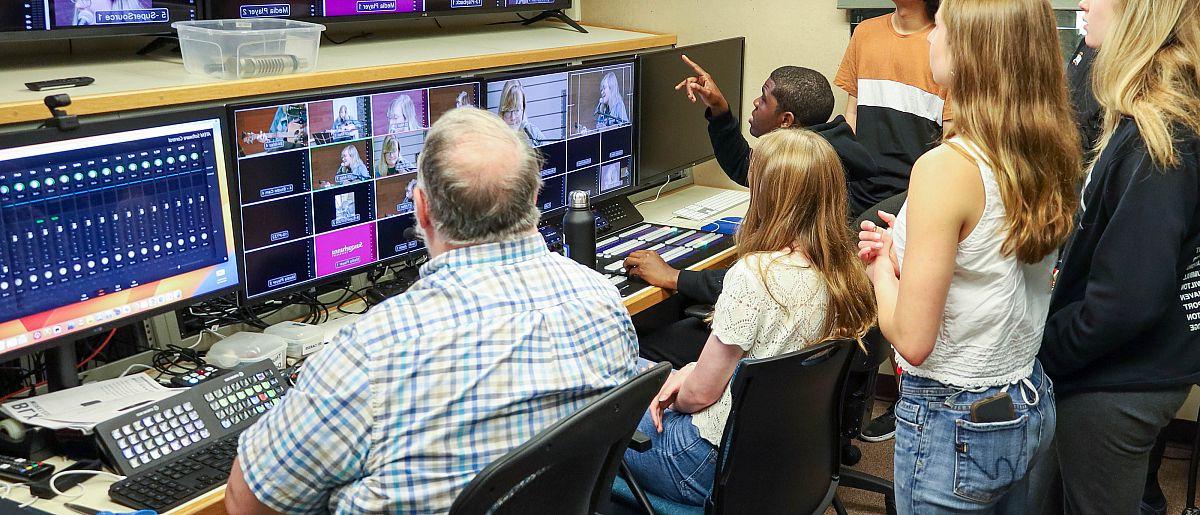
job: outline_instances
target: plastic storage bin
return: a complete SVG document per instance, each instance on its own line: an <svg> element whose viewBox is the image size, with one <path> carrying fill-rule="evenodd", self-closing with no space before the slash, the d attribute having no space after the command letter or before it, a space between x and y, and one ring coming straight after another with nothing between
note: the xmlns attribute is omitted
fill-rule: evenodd
<svg viewBox="0 0 1200 515"><path fill-rule="evenodd" d="M309 72L316 68L321 33L326 26L301 21L268 18L264 19L245 19L181 21L171 24L177 29L185 68L191 73L227 79L236 79Z"/></svg>

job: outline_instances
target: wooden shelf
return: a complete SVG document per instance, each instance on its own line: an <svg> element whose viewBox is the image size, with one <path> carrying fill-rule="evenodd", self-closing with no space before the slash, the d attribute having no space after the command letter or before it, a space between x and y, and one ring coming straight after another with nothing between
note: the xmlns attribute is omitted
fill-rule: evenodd
<svg viewBox="0 0 1200 515"><path fill-rule="evenodd" d="M549 24L529 27L511 25L410 31L403 34L380 35L339 45L325 44L319 54L317 70L312 73L227 81L186 73L179 58L156 58L103 54L6 58L0 68L0 125L42 120L49 116L42 100L48 93L24 90L24 82L88 75L97 81L89 86L58 91L72 95L73 102L67 112L77 115L109 113L204 102L216 102L256 96L441 75L463 74L489 69L602 56L674 45L677 36L591 26L587 35L562 26Z"/></svg>

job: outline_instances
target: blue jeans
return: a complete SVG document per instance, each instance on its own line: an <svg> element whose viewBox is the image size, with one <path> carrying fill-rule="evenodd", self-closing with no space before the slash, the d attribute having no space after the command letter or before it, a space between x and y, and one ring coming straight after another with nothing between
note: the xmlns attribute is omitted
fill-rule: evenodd
<svg viewBox="0 0 1200 515"><path fill-rule="evenodd" d="M642 454L631 450L625 453L625 461L633 477L646 492L679 503L701 507L711 492L715 477L717 448L701 437L697 428L692 424L691 415L668 410L664 412L663 433L658 433L647 411L637 429L650 437L652 449Z"/></svg>
<svg viewBox="0 0 1200 515"><path fill-rule="evenodd" d="M971 422L970 407L973 402L996 395L1004 387L995 387L977 391L948 386L933 380L903 375L896 409L895 460L895 489L898 513L909 514L958 513L1024 513L1029 491L1029 471L1045 454L1053 438L1056 421L1053 386L1037 362L1028 384L1020 383L1006 388L1012 398L1017 418L1011 421L991 423Z"/></svg>

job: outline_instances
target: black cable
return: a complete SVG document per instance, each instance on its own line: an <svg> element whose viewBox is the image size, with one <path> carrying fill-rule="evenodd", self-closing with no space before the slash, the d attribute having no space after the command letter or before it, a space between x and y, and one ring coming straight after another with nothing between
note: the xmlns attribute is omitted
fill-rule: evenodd
<svg viewBox="0 0 1200 515"><path fill-rule="evenodd" d="M335 45L340 45L356 39L364 38L368 38L372 36L372 33L362 32L356 35L350 36L340 41L336 40L324 33L322 33L322 37L327 41Z"/></svg>
<svg viewBox="0 0 1200 515"><path fill-rule="evenodd" d="M351 315L361 315L366 313L370 307L370 301L361 293L364 291L371 288L369 287L365 287L358 290L353 290L347 289L351 294L349 299L339 303L336 308L339 313ZM362 300L365 306L362 311L355 312L343 309L344 305L354 299L356 297Z"/></svg>
<svg viewBox="0 0 1200 515"><path fill-rule="evenodd" d="M172 344L167 349L157 352L152 359L152 366L162 375L178 376L191 372L203 367L206 363L196 350L177 346ZM172 370L177 367L185 370L181 372ZM184 365L189 364L193 365L190 368Z"/></svg>

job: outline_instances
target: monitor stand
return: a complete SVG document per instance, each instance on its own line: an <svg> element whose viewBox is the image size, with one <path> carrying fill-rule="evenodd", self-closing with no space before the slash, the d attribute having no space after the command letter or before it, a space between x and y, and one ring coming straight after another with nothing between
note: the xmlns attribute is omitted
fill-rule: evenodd
<svg viewBox="0 0 1200 515"><path fill-rule="evenodd" d="M560 9L544 11L537 15L531 18L519 21L505 22L501 23L519 23L524 26L527 26L542 21L550 19L556 20L568 25L579 32L584 33L590 33L584 27L569 17Z"/></svg>
<svg viewBox="0 0 1200 515"><path fill-rule="evenodd" d="M64 341L57 346L46 351L46 370L48 391L58 391L80 386L79 374L76 366L78 358L75 349L76 340Z"/></svg>
<svg viewBox="0 0 1200 515"><path fill-rule="evenodd" d="M161 49L168 48L168 52L178 54L181 50L178 38L174 36L159 36L154 39L137 51L136 54L140 56L144 56L155 52Z"/></svg>

